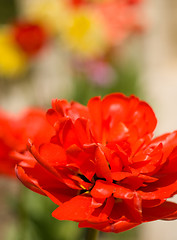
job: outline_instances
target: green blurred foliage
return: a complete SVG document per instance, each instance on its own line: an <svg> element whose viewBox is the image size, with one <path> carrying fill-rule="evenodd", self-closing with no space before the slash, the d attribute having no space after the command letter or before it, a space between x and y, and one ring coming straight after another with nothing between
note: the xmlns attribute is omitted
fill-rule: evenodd
<svg viewBox="0 0 177 240"><path fill-rule="evenodd" d="M22 188L18 198L11 199L9 203L11 206L13 213L15 214L18 221L14 226L8 226L7 238L3 240L84 240L87 229L82 228L78 228L77 223L69 221L60 221L52 217L52 212L58 207L50 199L44 196L37 194L22 186ZM119 234L111 233L106 233L100 232L98 240L135 240L138 236L138 232L136 228Z"/></svg>
<svg viewBox="0 0 177 240"><path fill-rule="evenodd" d="M112 84L105 86L99 86L95 84L85 77L85 75L77 75L74 80L73 78L74 83L74 87L73 96L71 96L71 100L74 100L79 102L83 104L87 104L88 100L92 97L96 96L100 96L102 97L108 94L116 92L120 92L128 96L133 94L139 97L140 93L140 92L138 80L138 68L134 62L132 61L126 61L128 62L121 63L118 65L113 65L113 66L115 73L115 78L113 84Z"/></svg>
<svg viewBox="0 0 177 240"><path fill-rule="evenodd" d="M20 193L18 199L11 199L10 204L14 214L15 214L18 221L15 225L8 228L7 236L7 240L67 240L73 240L82 239L82 237L84 230L80 230L77 226L77 223L73 222L65 221L60 221L52 217L52 212L58 207L50 199L44 196L37 194L22 186L21 192Z"/></svg>
<svg viewBox="0 0 177 240"><path fill-rule="evenodd" d="M16 1L14 0L0 0L0 24L4 24L12 22L16 17L17 15L17 8Z"/></svg>

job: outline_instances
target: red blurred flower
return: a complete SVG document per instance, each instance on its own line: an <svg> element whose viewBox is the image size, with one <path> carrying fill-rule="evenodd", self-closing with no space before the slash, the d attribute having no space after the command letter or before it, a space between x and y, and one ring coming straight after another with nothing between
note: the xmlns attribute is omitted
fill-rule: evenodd
<svg viewBox="0 0 177 240"><path fill-rule="evenodd" d="M103 22L106 31L107 37L109 42L113 44L119 44L133 32L141 30L143 26L142 19L140 22L140 16L141 12L139 8L141 1L142 0L112 0L110 1L102 2L98 3L96 7L98 12Z"/></svg>
<svg viewBox="0 0 177 240"><path fill-rule="evenodd" d="M20 22L16 24L15 23L13 30L13 35L15 40L19 46L27 55L31 56L37 54L41 49L45 43L47 39L47 34L43 28L39 25L35 23L25 22Z"/></svg>
<svg viewBox="0 0 177 240"><path fill-rule="evenodd" d="M140 3L144 0L123 0L129 4L135 4Z"/></svg>
<svg viewBox="0 0 177 240"><path fill-rule="evenodd" d="M27 156L19 155L23 161L19 163L16 169L18 177L27 187L39 193L46 195L59 206L53 213L54 217L60 220L70 220L79 222L79 227L88 227L108 232L119 232L127 230L144 222L160 219L172 220L177 218L177 205L167 199L171 197L177 192L177 132L169 133L153 139L153 132L156 126L156 118L150 106L146 103L133 96L127 97L117 93L106 96L102 100L98 97L91 98L86 107L76 102L69 103L65 100L54 100L52 103L52 108L47 111L47 118L55 130L55 134L50 141L36 147L35 143L29 142L30 151L36 159L29 157L27 163Z"/></svg>
<svg viewBox="0 0 177 240"><path fill-rule="evenodd" d="M45 115L45 111L35 108L33 109L29 109L16 116L11 115L3 111L0 111L0 174L3 174L15 177L15 173L14 169L15 165L19 160L11 157L12 152L15 150L19 152L22 152L26 150L26 146L28 138L32 138L37 147L41 142L49 141L50 138L53 131L52 127L49 124L46 120Z"/></svg>
<svg viewBox="0 0 177 240"><path fill-rule="evenodd" d="M69 4L73 7L79 7L85 5L87 2L87 0L69 0Z"/></svg>

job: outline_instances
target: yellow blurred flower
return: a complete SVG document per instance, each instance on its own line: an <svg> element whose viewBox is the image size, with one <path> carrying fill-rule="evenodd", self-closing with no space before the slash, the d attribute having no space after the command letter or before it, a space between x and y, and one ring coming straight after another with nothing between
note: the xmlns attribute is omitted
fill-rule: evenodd
<svg viewBox="0 0 177 240"><path fill-rule="evenodd" d="M0 29L0 75L2 75L6 77L14 77L21 74L25 71L26 67L26 58L22 52L18 48L13 41L8 31L4 29Z"/></svg>
<svg viewBox="0 0 177 240"><path fill-rule="evenodd" d="M64 20L66 16L67 6L66 8L65 0L29 0L31 1L27 1L26 5L23 6L23 16L29 20L35 21L41 23L49 32L54 33L58 33L59 30L61 25L62 25Z"/></svg>
<svg viewBox="0 0 177 240"><path fill-rule="evenodd" d="M104 52L104 48L106 47L105 37L103 29L104 29L99 19L97 19L95 13L90 10L83 7L78 9L71 10L67 17L63 23L63 25L61 29L60 36L64 44L77 54L81 54L82 56L91 57L100 55Z"/></svg>
<svg viewBox="0 0 177 240"><path fill-rule="evenodd" d="M24 11L24 17L30 20L36 21L41 23L50 33L55 34L59 36L60 42L67 48L77 54L87 57L92 57L97 56L103 53L105 49L106 45L105 29L102 23L94 12L93 7L84 6L77 8L72 8L68 1L64 0L31 0L27 1L27 5L23 7Z"/></svg>

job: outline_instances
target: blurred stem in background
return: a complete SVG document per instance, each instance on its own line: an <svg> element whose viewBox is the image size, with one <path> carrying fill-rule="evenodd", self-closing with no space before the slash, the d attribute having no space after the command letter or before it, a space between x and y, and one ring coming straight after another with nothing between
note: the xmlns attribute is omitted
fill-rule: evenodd
<svg viewBox="0 0 177 240"><path fill-rule="evenodd" d="M88 229L86 233L86 237L85 240L98 240L99 231L94 229Z"/></svg>

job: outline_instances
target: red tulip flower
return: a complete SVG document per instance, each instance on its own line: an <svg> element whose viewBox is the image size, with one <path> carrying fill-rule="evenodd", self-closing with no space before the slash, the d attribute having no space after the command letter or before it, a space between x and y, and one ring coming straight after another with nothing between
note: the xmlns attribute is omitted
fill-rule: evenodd
<svg viewBox="0 0 177 240"><path fill-rule="evenodd" d="M43 141L48 141L50 138L53 131L52 127L50 125L46 120L45 115L45 111L40 109L34 108L35 109L30 108L23 112L18 116L7 113L3 111L0 111L0 174L8 175L9 176L16 177L14 168L16 164L19 160L18 159L14 159L11 155L13 151L17 151L21 153L26 150L27 141L29 137L33 140L37 147Z"/></svg>
<svg viewBox="0 0 177 240"><path fill-rule="evenodd" d="M19 155L22 161L16 167L17 176L26 186L34 191L47 196L59 206L53 213L54 217L60 220L70 220L79 222L79 227L87 227L96 229L107 232L119 232L127 230L145 222L152 221L159 219L172 220L177 218L177 205L169 200L177 191L177 132L168 133L157 138L153 138L153 133L157 122L154 112L148 104L139 100L136 96L127 97L118 93L106 96L101 101L100 97L95 97L89 100L87 107L75 102L68 103L66 100L54 100L52 103L52 109L48 109L47 116L48 120L55 130L55 133L51 140L38 146L30 140L28 146L32 155Z"/></svg>
<svg viewBox="0 0 177 240"><path fill-rule="evenodd" d="M39 52L46 42L47 38L47 34L43 27L35 23L24 22L20 22L16 24L15 23L13 30L13 36L16 42L19 46L28 56L32 56L37 54Z"/></svg>

